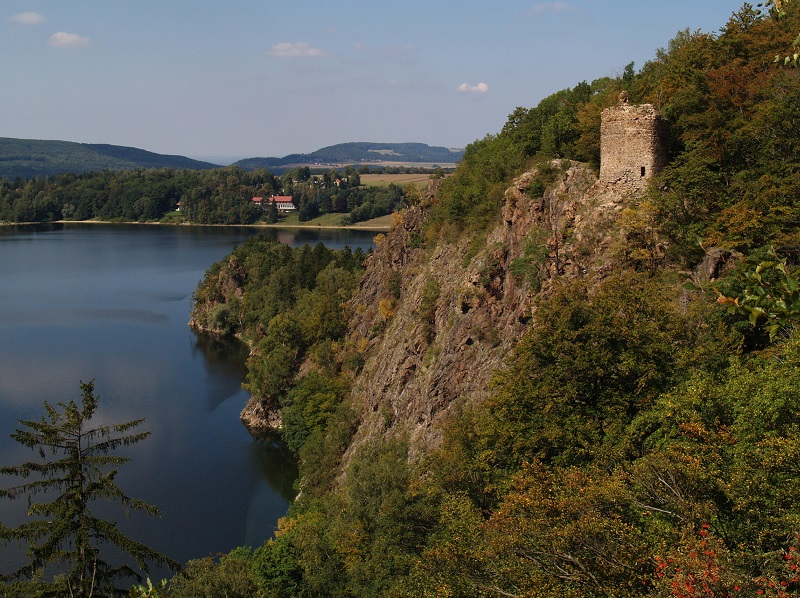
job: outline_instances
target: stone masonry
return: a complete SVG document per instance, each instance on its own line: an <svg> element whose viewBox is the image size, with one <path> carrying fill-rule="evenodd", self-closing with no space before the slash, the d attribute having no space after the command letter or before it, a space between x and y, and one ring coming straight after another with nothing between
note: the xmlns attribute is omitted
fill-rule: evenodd
<svg viewBox="0 0 800 598"><path fill-rule="evenodd" d="M607 186L612 186L616 192L637 195L643 192L649 179L658 173L667 163L667 123L651 104L631 105L627 104L627 95L622 92L619 105L605 109L601 117L601 157L600 182Z"/></svg>

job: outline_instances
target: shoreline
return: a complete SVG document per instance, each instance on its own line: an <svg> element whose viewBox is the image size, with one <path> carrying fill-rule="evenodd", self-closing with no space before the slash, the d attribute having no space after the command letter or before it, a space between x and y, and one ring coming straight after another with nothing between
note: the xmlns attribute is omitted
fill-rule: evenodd
<svg viewBox="0 0 800 598"><path fill-rule="evenodd" d="M374 232L389 232L391 225L337 225L303 224L294 223L290 224L270 224L266 223L244 224L215 224L181 223L146 222L130 221L74 220L56 220L58 221L34 222L0 222L0 226L23 226L53 224L85 224L108 225L175 226L233 227L271 228L286 229L290 228L299 229L351 230L358 230Z"/></svg>

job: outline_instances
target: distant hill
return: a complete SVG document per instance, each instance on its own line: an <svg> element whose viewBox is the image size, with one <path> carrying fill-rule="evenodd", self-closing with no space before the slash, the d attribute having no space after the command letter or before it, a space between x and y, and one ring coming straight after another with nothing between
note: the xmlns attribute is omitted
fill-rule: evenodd
<svg viewBox="0 0 800 598"><path fill-rule="evenodd" d="M420 163L447 164L459 161L463 156L463 151L417 143L389 143L349 142L326 147L309 154L291 154L282 158L271 157L261 158L250 158L236 162L235 165L247 170L266 168L283 167L296 164L346 164L388 162L415 164Z"/></svg>
<svg viewBox="0 0 800 598"><path fill-rule="evenodd" d="M129 170L139 168L211 169L220 165L181 156L159 154L136 148L106 144L88 144L65 141L20 139L0 137L0 178L13 179L17 177L27 178L65 173L80 173L107 170ZM362 163L451 164L463 158L463 150L456 150L419 143L389 143L349 142L326 147L309 154L293 154L283 157L249 158L233 163L244 170L254 170L258 168L279 169L298 164L355 164Z"/></svg>
<svg viewBox="0 0 800 598"><path fill-rule="evenodd" d="M0 138L0 177L9 179L51 175L70 172L79 173L106 170L127 170L139 168L207 169L217 167L217 165L180 156L159 154L135 148L104 144L88 144L64 141L34 140L7 138Z"/></svg>

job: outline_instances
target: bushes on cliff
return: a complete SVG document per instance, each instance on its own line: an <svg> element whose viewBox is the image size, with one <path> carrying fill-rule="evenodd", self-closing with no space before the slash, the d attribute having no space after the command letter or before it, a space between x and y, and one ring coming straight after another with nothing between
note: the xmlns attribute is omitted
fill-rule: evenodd
<svg viewBox="0 0 800 598"><path fill-rule="evenodd" d="M342 330L342 317L337 311L345 296L353 289L360 275L365 257L360 248L355 251L349 249L331 250L320 243L313 247L306 245L295 249L265 236L257 236L249 239L234 250L228 257L209 268L194 294L193 320L207 328L209 315L221 304L227 308L225 323L232 326L230 333L238 335L249 341L256 342L264 335L273 317L295 310L299 304L304 317L300 323L307 331L329 318L321 333L308 333L314 343L322 336L331 336L332 327ZM326 267L328 272L317 279ZM306 317L314 322L304 324Z"/></svg>
<svg viewBox="0 0 800 598"><path fill-rule="evenodd" d="M441 226L448 224L477 226L497 216L502 203L504 193L508 183L524 166L526 157L520 146L509 135L490 135L467 146L464 156L453 176L444 179L439 188L431 217L432 222Z"/></svg>
<svg viewBox="0 0 800 598"><path fill-rule="evenodd" d="M345 392L337 378L338 368L335 343L341 339L346 331L345 304L360 280L364 258L362 250L330 250L319 244L312 249L309 245L294 249L265 237L255 237L236 248L230 256L210 268L194 295L193 320L198 327L221 335L236 334L249 342L252 348L245 385L268 411L287 407L289 416L284 431L294 451L299 451L304 441L326 422L336 405L326 403L324 387L332 390L337 403ZM292 398L286 394L292 388L300 366L306 360L314 362L320 378L313 378L298 386ZM310 390L318 382L318 390Z"/></svg>
<svg viewBox="0 0 800 598"><path fill-rule="evenodd" d="M589 294L570 285L536 316L538 325L522 340L491 398L457 417L446 426L441 447L428 461L428 491L439 498L440 514L407 583L422 595L432 586L449 595L473 595L492 588L498 594L550 596L663 595L704 583L720 592L751 594L769 587L783 587L790 596L799 589L797 575L786 571L781 563L792 554L800 511L800 489L791 470L800 453L800 429L797 424L800 341L798 334L762 355L728 355L727 365L705 364L705 354L713 345L719 353L729 350L728 338L706 339L712 319L686 318L668 305L653 280L613 279Z"/></svg>

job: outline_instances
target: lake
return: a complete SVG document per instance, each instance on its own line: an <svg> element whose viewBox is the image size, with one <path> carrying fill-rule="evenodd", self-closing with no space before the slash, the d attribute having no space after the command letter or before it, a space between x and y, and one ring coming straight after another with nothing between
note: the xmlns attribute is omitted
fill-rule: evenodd
<svg viewBox="0 0 800 598"><path fill-rule="evenodd" d="M160 519L137 514L119 520L124 532L181 562L226 551L241 545L258 546L270 537L293 496L296 468L282 446L254 441L238 420L249 394L242 389L245 353L239 345L224 346L194 334L188 327L192 293L206 270L248 237L263 233L294 246L321 241L330 247L371 248L374 232L362 231L130 225L63 224L0 227L0 465L18 464L39 456L9 439L19 419L40 419L44 402L80 400L79 382L93 379L101 402L92 423L109 424L145 417L142 429L153 433L147 440L118 452L132 458L116 479L123 492L159 507ZM0 500L0 521L13 526L24 520L27 505L24 499ZM0 573L7 573L18 563L19 553L0 549ZM1 476L0 485L8 487L14 478ZM106 516L116 518L116 509Z"/></svg>

